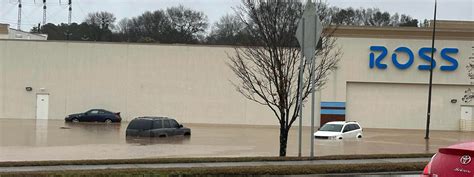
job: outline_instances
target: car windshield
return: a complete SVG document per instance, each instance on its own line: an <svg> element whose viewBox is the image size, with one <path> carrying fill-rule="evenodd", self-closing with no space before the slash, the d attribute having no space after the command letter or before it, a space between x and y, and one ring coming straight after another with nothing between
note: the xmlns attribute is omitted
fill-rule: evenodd
<svg viewBox="0 0 474 177"><path fill-rule="evenodd" d="M337 124L326 124L322 126L319 130L320 131L325 131L336 132L340 132L342 128L343 125Z"/></svg>

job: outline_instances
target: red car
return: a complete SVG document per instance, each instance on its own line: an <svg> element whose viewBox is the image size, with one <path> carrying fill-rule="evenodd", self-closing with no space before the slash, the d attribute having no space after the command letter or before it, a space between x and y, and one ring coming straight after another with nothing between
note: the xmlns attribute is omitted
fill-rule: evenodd
<svg viewBox="0 0 474 177"><path fill-rule="evenodd" d="M429 164L424 169L422 177L474 177L474 160L471 159L474 158L474 142L468 142L454 145L444 148L440 148L438 153L433 156Z"/></svg>

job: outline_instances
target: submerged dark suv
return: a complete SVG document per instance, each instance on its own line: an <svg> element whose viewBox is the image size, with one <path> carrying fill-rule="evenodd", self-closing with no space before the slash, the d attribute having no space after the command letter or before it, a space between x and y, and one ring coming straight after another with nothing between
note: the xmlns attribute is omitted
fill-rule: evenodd
<svg viewBox="0 0 474 177"><path fill-rule="evenodd" d="M140 117L132 120L129 124L126 131L126 136L145 137L165 137L179 135L190 136L192 131L188 128L184 127L175 120L170 118L162 117Z"/></svg>

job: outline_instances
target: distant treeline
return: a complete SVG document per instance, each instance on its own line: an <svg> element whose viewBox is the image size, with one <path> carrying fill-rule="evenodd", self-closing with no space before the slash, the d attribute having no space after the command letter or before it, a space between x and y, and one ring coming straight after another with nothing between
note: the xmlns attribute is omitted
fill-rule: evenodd
<svg viewBox="0 0 474 177"><path fill-rule="evenodd" d="M73 23L70 25L63 23L57 25L49 23L45 25L32 28L31 32L48 34L50 40L100 41L119 42L162 43L208 44L219 44L238 45L251 43L247 36L243 18L235 13L231 13L221 17L219 21L212 24L208 32L209 22L207 17L203 12L180 6L157 10L152 12L148 11L136 17L121 19L118 23L114 14L107 12L101 12L89 13L82 23ZM359 9L330 7L326 4L319 4L318 11L325 25L375 26L398 26L421 27L428 25L428 21L419 22L408 15L391 14L387 12L383 12L376 8Z"/></svg>

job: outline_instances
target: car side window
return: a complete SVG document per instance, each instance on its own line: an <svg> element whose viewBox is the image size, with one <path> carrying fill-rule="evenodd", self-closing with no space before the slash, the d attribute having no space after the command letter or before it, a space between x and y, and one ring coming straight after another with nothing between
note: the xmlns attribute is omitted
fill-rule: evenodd
<svg viewBox="0 0 474 177"><path fill-rule="evenodd" d="M93 110L88 113L90 114L98 114L100 112L97 110Z"/></svg>
<svg viewBox="0 0 474 177"><path fill-rule="evenodd" d="M356 124L353 124L354 130L356 130L360 129L360 126Z"/></svg>
<svg viewBox="0 0 474 177"><path fill-rule="evenodd" d="M151 121L143 120L136 120L134 121L133 121L129 124L128 129L146 130L149 130L151 128L152 124L152 122Z"/></svg>
<svg viewBox="0 0 474 177"><path fill-rule="evenodd" d="M351 131L350 125L346 125L343 130L343 132L346 132Z"/></svg>
<svg viewBox="0 0 474 177"><path fill-rule="evenodd" d="M153 123L153 129L159 129L163 128L162 120L155 120Z"/></svg>
<svg viewBox="0 0 474 177"><path fill-rule="evenodd" d="M179 125L176 120L170 120L170 127L173 128L178 128L178 124Z"/></svg>
<svg viewBox="0 0 474 177"><path fill-rule="evenodd" d="M163 120L164 129L165 128L171 128L170 121L168 120Z"/></svg>

